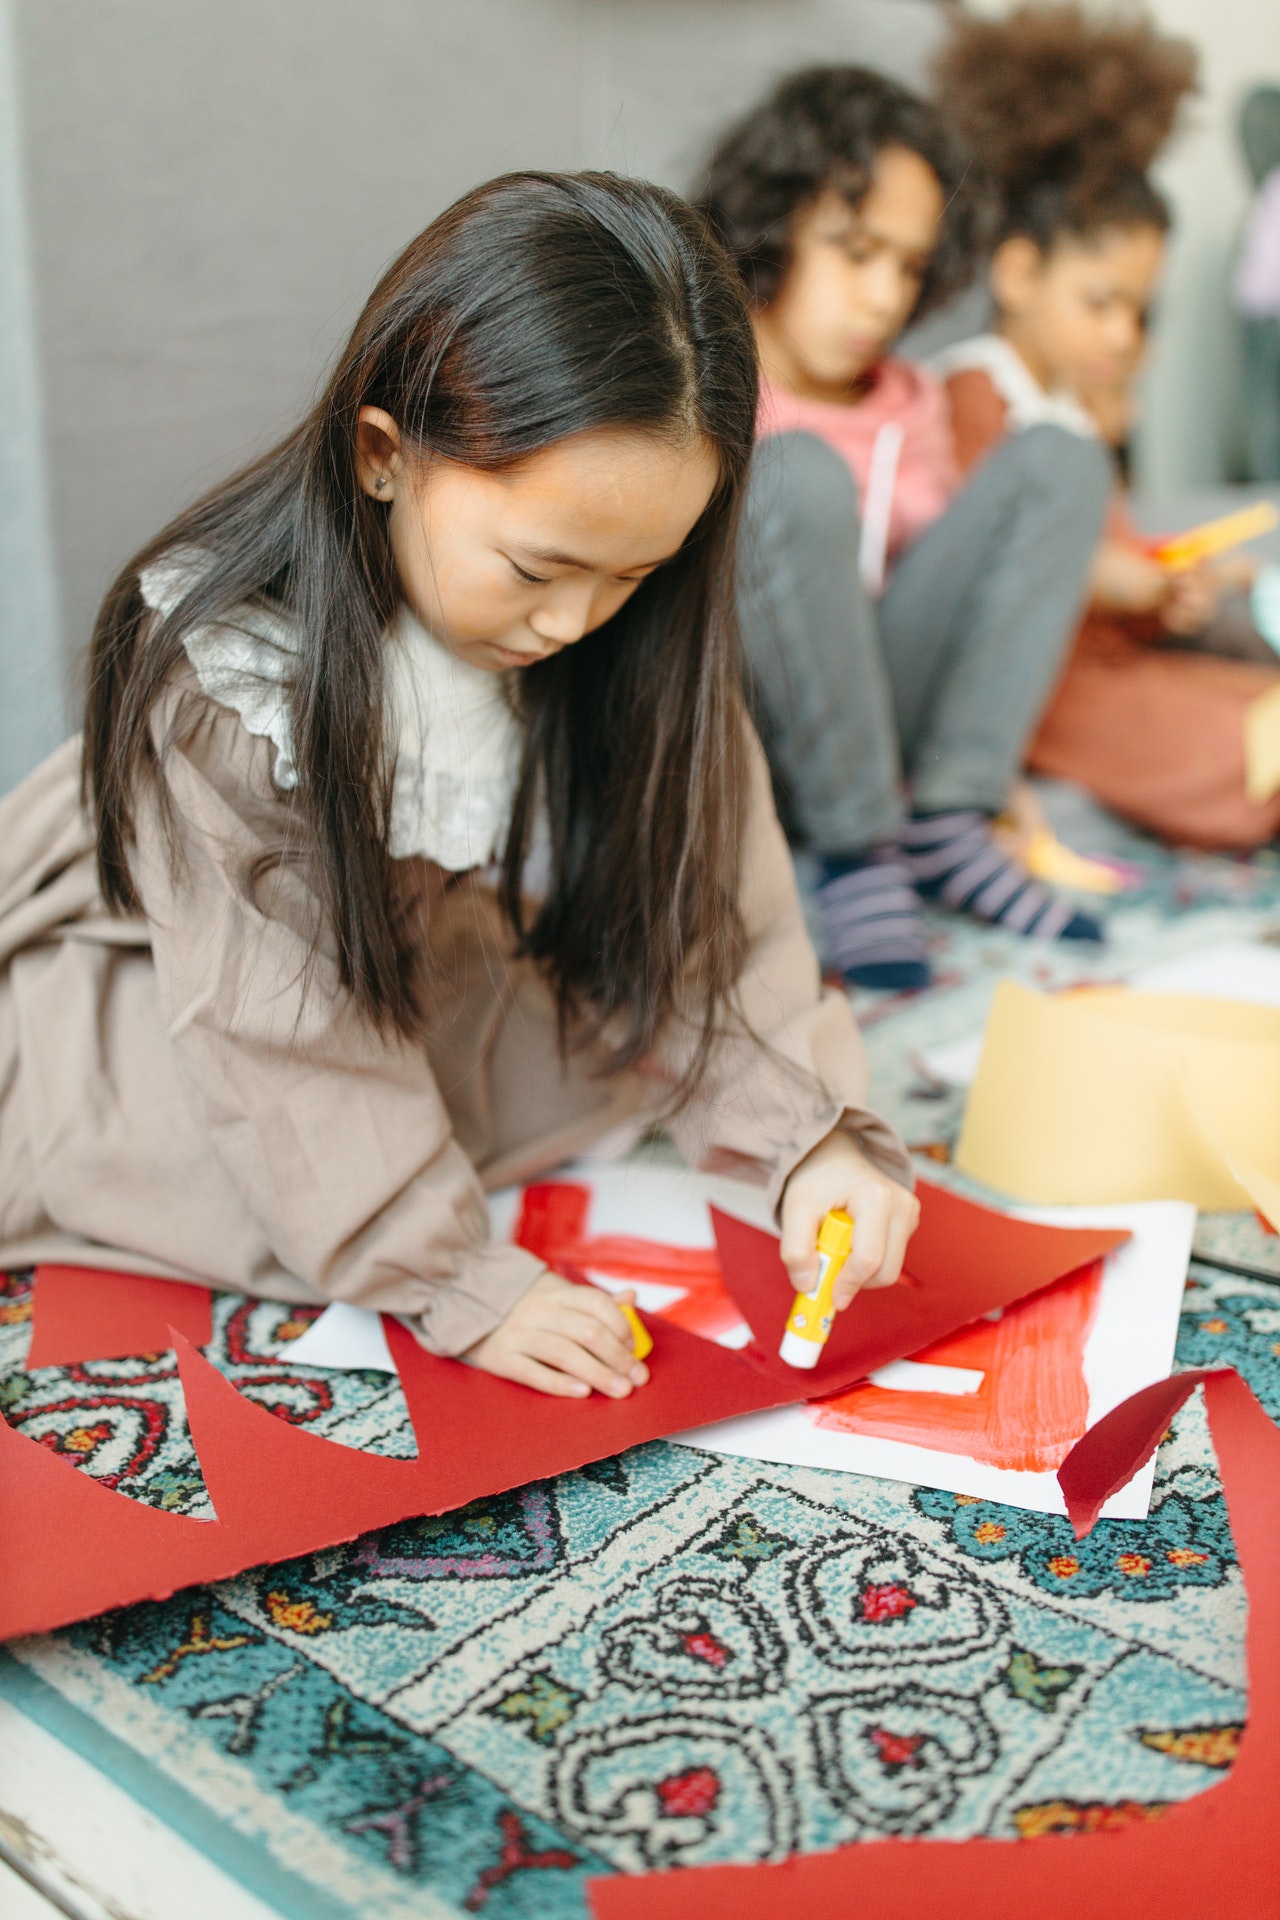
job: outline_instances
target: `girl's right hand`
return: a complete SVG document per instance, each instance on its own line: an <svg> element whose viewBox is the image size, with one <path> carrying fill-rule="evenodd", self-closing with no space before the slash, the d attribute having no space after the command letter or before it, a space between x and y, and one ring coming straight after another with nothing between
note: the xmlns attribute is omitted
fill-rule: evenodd
<svg viewBox="0 0 1280 1920"><path fill-rule="evenodd" d="M464 1353L463 1359L483 1370L560 1397L586 1397L592 1389L616 1398L624 1398L650 1378L647 1367L635 1358L629 1325L610 1294L594 1286L574 1284L550 1272L541 1275L511 1309L496 1329ZM634 1306L634 1294L626 1291L616 1297Z"/></svg>

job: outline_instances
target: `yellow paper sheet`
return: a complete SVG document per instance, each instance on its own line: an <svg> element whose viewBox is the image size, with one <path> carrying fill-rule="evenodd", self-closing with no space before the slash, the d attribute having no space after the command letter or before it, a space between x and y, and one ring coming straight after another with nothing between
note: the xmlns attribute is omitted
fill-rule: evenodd
<svg viewBox="0 0 1280 1920"><path fill-rule="evenodd" d="M1235 1210L1261 1202L1246 1182L1246 1172L1280 1183L1280 1011L1238 1003L1106 989L1049 997L1007 981L997 991L956 1157L956 1166L1013 1197L1039 1204L1088 1204L1164 1198L1183 1198L1202 1208Z"/></svg>
<svg viewBox="0 0 1280 1920"><path fill-rule="evenodd" d="M1280 685L1253 700L1246 709L1244 722L1245 732L1246 785L1249 799L1261 805L1280 789Z"/></svg>

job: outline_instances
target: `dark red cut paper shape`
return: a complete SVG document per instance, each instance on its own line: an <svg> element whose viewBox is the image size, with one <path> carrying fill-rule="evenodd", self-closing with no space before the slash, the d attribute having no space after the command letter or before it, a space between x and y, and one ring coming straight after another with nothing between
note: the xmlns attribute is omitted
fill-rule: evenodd
<svg viewBox="0 0 1280 1920"><path fill-rule="evenodd" d="M938 1186L920 1182L921 1220L907 1251L907 1283L863 1292L838 1316L817 1368L800 1375L777 1357L794 1290L778 1255L778 1239L713 1207L712 1219L724 1282L757 1339L743 1354L783 1390L798 1377L807 1385L787 1398L819 1398L842 1391L881 1366L913 1354L995 1308L1007 1305L1112 1251L1131 1236L1123 1229L1063 1229L1012 1219Z"/></svg>
<svg viewBox="0 0 1280 1920"><path fill-rule="evenodd" d="M1177 1385L1202 1379L1234 1537L1248 1594L1249 1717L1234 1768L1224 1780L1158 1819L1090 1833L1019 1840L880 1840L768 1865L690 1868L673 1872L597 1879L587 1885L594 1920L779 1920L779 1916L856 1916L856 1920L1026 1920L1041 1914L1074 1920L1278 1920L1280 1908L1280 1526L1276 1524L1275 1490L1280 1481L1280 1434L1239 1376L1227 1369L1177 1377ZM1096 1445L1073 1482L1081 1511L1101 1502L1118 1471L1122 1485L1143 1462L1136 1454L1122 1462ZM1155 1411L1149 1388L1134 1398L1149 1401L1139 1418L1115 1423L1111 1437L1145 1447ZM1072 1459L1107 1425L1105 1420L1078 1444Z"/></svg>
<svg viewBox="0 0 1280 1920"><path fill-rule="evenodd" d="M218 1519L208 1523L155 1512L115 1492L0 1421L0 1534L6 1563L0 1586L0 1638L54 1628L94 1613L332 1545L401 1519L447 1511L474 1498L563 1472L638 1444L732 1416L812 1397L816 1376L718 1347L652 1315L651 1383L624 1401L556 1399L426 1353L397 1321L383 1320L414 1423L419 1458L397 1462L332 1443L281 1421L237 1392L180 1334L165 1330L155 1344L176 1346L194 1444ZM839 1323L838 1369L817 1370L818 1389L834 1391L889 1359L903 1357L992 1308L1043 1286L1126 1236L1027 1226L928 1187L916 1286L863 1295ZM717 1226L736 1298L781 1329L791 1292L772 1237L719 1216ZM885 1309L895 1295L912 1303L895 1317ZM97 1275L103 1297L122 1276ZM972 1232L977 1251L960 1244Z"/></svg>
<svg viewBox="0 0 1280 1920"><path fill-rule="evenodd" d="M402 1462L338 1446L283 1421L242 1395L177 1333L165 1334L177 1353L190 1428L217 1520L208 1522L158 1512L114 1492L0 1420L0 1539L4 1549L0 1583L0 1639L61 1626L98 1612L332 1545L407 1517L444 1512L477 1497L558 1473L695 1424L768 1407L780 1398L770 1383L736 1356L655 1319L651 1385L624 1401L555 1399L425 1352L397 1321L383 1319L418 1437L418 1459Z"/></svg>
<svg viewBox="0 0 1280 1920"><path fill-rule="evenodd" d="M1077 1539L1082 1539L1091 1531L1105 1502L1121 1489L1153 1454L1173 1417L1196 1387L1220 1370L1192 1369L1160 1380L1141 1390L1109 1412L1080 1438L1056 1474Z"/></svg>
<svg viewBox="0 0 1280 1920"><path fill-rule="evenodd" d="M196 1346L206 1345L212 1338L212 1297L208 1287L126 1273L44 1264L35 1269L32 1338L26 1366L31 1369L48 1366L74 1365L93 1360L122 1358L166 1350L170 1345L171 1325Z"/></svg>

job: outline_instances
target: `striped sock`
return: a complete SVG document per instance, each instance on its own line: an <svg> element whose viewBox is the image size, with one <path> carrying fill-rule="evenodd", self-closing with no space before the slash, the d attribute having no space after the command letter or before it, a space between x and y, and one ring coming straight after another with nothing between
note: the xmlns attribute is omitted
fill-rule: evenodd
<svg viewBox="0 0 1280 1920"><path fill-rule="evenodd" d="M856 856L829 856L822 861L823 878L816 896L824 928L827 956L851 984L879 990L908 991L927 987L931 978L917 897L906 865L896 845L877 847Z"/></svg>
<svg viewBox="0 0 1280 1920"><path fill-rule="evenodd" d="M992 833L989 818L976 808L918 815L905 825L903 840L904 852L919 895L971 913L974 917L1013 932L1043 940L1101 941L1105 935L1099 922L1041 886L1003 853Z"/></svg>

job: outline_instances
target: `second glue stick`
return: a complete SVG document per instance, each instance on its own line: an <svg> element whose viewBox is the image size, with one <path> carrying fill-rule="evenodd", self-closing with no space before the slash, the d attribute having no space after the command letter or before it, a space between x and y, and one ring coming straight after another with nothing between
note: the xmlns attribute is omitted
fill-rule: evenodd
<svg viewBox="0 0 1280 1920"><path fill-rule="evenodd" d="M796 1293L779 1351L780 1358L792 1367L810 1369L816 1366L833 1325L835 1283L851 1251L853 1235L853 1221L847 1212L842 1209L827 1212L818 1235L818 1274L813 1291Z"/></svg>

